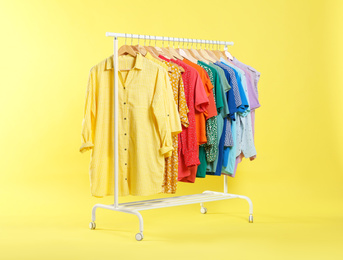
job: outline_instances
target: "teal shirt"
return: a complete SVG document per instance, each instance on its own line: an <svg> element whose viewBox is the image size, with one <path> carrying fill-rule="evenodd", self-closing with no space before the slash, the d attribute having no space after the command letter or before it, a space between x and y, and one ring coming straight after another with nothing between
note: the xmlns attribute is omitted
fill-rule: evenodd
<svg viewBox="0 0 343 260"><path fill-rule="evenodd" d="M217 117L217 145L219 148L219 144L220 138L223 132L224 124L224 119L229 113L228 101L226 98L226 92L230 90L232 88L231 87L228 82L225 75L225 72L217 66L214 65L210 63L211 64L207 64L213 68L215 68L218 73L219 79L220 85L219 83L220 89L217 91L221 93L223 105L222 109L220 109L220 113ZM207 165L207 172L212 173L216 171L218 163L218 153L216 157L216 158L213 162L209 162Z"/></svg>

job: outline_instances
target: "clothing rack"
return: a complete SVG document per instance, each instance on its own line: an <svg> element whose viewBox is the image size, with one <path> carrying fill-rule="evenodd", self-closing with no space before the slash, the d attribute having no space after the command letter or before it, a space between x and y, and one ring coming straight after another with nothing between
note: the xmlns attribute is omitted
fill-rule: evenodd
<svg viewBox="0 0 343 260"><path fill-rule="evenodd" d="M249 204L249 223L253 223L253 208L252 201L247 196L232 194L228 194L228 180L227 175L224 175L224 192L206 191L200 194L196 194L155 199L129 202L125 203L118 203L118 123L118 45L118 38L125 38L146 39L158 41L165 41L209 44L224 45L224 49L227 50L227 45L233 45L233 42L221 41L216 41L196 39L182 38L166 37L145 35L117 33L107 32L105 36L114 37L113 47L114 55L113 57L114 61L114 204L109 205L99 204L94 205L92 209L92 221L89 225L90 229L96 229L95 218L96 209L99 208L107 209L136 215L139 220L139 226L140 232L135 235L135 239L139 241L143 239L143 219L139 211L160 208L200 203L201 208L200 212L203 214L207 213L207 209L204 206L204 202L223 200L236 198L245 199Z"/></svg>

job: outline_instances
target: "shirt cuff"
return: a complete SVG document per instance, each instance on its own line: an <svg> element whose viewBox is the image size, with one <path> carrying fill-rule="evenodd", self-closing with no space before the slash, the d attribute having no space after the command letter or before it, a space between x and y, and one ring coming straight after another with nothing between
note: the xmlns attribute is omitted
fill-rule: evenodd
<svg viewBox="0 0 343 260"><path fill-rule="evenodd" d="M90 142L85 142L87 143L83 143L79 150L82 154L83 153L87 151L92 149L94 146L95 145Z"/></svg>
<svg viewBox="0 0 343 260"><path fill-rule="evenodd" d="M163 147L159 149L160 154L163 155L164 155L165 159L167 157L170 157L172 153L172 151L175 149L171 146L165 146L167 147Z"/></svg>

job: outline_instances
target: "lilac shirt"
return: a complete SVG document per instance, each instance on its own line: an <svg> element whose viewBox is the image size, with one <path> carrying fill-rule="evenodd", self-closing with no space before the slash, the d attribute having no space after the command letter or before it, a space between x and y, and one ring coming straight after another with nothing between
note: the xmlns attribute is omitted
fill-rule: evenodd
<svg viewBox="0 0 343 260"><path fill-rule="evenodd" d="M246 75L248 91L248 95L250 107L251 111L261 106L258 99L257 84L258 79L255 78L259 77L259 73L256 73L257 71L254 73L253 69L249 66L239 61L235 58L234 58L232 62L236 66L244 71ZM255 74L255 77L254 76L253 74Z"/></svg>

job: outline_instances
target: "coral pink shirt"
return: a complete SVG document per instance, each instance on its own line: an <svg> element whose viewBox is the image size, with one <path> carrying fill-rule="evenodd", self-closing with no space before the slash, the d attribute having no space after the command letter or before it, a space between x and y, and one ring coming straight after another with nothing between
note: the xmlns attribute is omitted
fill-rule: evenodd
<svg viewBox="0 0 343 260"><path fill-rule="evenodd" d="M195 111L202 113L206 111L209 105L209 101L204 88L203 84L201 80L198 72L192 67L179 60L171 60L175 63L184 68L185 72L181 74L184 84L185 95L189 112L188 114L189 124L188 128L182 127L182 131L179 135L179 168L178 179L179 181L186 177L190 175L189 167L201 164L198 157L198 143L196 129L195 115ZM170 61L164 57L160 55L159 57L165 60Z"/></svg>

